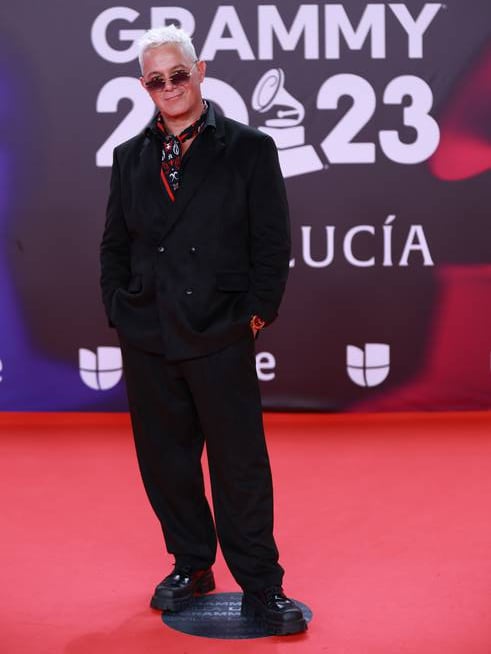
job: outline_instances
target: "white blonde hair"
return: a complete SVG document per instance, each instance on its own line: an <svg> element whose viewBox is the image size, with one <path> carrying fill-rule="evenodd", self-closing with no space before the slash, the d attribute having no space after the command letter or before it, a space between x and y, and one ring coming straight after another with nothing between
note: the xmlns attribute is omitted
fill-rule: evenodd
<svg viewBox="0 0 491 654"><path fill-rule="evenodd" d="M197 60L197 54L189 34L183 30L173 24L155 28L147 30L138 41L138 57L141 69L143 72L143 56L146 50L164 45L169 43L178 44L183 48L184 52L192 58L193 62Z"/></svg>

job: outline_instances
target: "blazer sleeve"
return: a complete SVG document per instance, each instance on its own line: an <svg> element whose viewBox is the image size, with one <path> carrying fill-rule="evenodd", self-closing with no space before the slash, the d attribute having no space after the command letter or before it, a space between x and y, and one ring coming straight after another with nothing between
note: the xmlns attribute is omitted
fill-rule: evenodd
<svg viewBox="0 0 491 654"><path fill-rule="evenodd" d="M130 275L130 240L124 217L121 194L121 186L120 171L116 149L114 153L109 196L107 205L105 226L100 247L100 283L103 301L110 326L114 326L110 318L112 299L115 291L122 287L126 288Z"/></svg>
<svg viewBox="0 0 491 654"><path fill-rule="evenodd" d="M249 188L249 223L252 267L251 288L249 303L251 314L256 314L269 324L276 318L284 291L288 275L291 245L290 238L289 211L286 190L279 163L276 145L271 137L265 135L261 141Z"/></svg>

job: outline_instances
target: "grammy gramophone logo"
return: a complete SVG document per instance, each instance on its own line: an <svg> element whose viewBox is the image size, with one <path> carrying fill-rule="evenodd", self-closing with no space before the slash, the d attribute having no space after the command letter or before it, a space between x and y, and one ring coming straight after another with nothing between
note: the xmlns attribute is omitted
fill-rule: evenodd
<svg viewBox="0 0 491 654"><path fill-rule="evenodd" d="M273 138L278 149L281 168L284 176L288 177L317 171L323 169L324 165L312 145L305 145L305 129L302 123L305 117L305 107L285 89L285 74L281 68L271 68L259 80L254 90L251 103L254 110L262 114L270 113L273 117L268 117L259 128Z"/></svg>

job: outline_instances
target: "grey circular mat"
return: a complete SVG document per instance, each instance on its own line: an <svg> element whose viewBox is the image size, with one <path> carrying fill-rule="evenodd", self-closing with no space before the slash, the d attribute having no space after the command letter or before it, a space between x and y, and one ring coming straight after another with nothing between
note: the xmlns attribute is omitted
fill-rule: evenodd
<svg viewBox="0 0 491 654"><path fill-rule="evenodd" d="M162 617L163 622L168 626L183 633L210 638L225 639L249 639L265 637L271 635L262 625L252 618L241 615L241 609L242 593L215 593L195 598L189 607L177 613L163 612ZM306 621L310 622L312 618L312 611L301 602L294 600L302 611Z"/></svg>

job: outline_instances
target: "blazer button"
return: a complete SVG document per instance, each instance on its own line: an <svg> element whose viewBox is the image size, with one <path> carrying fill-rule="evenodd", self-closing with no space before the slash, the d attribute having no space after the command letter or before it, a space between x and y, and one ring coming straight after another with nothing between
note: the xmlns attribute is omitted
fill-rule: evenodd
<svg viewBox="0 0 491 654"><path fill-rule="evenodd" d="M191 295L193 294L193 290L191 288L187 288L186 290L185 288L185 294L187 295Z"/></svg>
<svg viewBox="0 0 491 654"><path fill-rule="evenodd" d="M165 247L163 246L159 246L158 248L158 252L160 253L164 253L165 251Z"/></svg>

